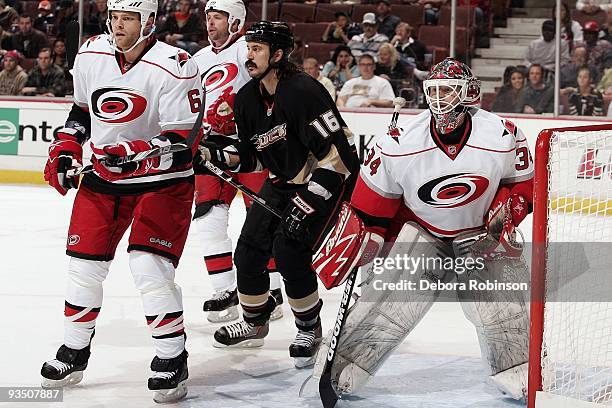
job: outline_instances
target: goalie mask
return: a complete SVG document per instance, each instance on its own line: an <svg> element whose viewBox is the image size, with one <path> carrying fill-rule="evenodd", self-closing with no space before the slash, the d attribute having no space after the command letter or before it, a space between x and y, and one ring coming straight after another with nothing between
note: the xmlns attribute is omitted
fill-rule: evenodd
<svg viewBox="0 0 612 408"><path fill-rule="evenodd" d="M158 0L107 0L108 16L106 24L110 34L112 48L121 53L126 53L134 49L138 44L147 39L155 32L155 21L158 9ZM136 42L127 50L122 50L117 46L115 38L112 31L111 20L112 11L134 12L139 14L141 26L140 31L140 35ZM149 33L145 35L144 32L148 21L151 16L153 17L153 24Z"/></svg>
<svg viewBox="0 0 612 408"><path fill-rule="evenodd" d="M427 79L423 84L424 91L429 108L433 116L437 129L444 134L449 133L458 127L462 122L468 109L480 105L480 81L472 73L471 69L465 64L451 58L447 58L433 67Z"/></svg>
<svg viewBox="0 0 612 408"><path fill-rule="evenodd" d="M228 38L220 47L215 47L209 36L209 42L214 49L217 50L223 49L232 40L235 35L240 33L245 23L246 17L246 9L242 0L208 0L205 7L205 14L211 11L221 12L227 15L228 19ZM232 31L232 27L235 21L239 21L235 31Z"/></svg>

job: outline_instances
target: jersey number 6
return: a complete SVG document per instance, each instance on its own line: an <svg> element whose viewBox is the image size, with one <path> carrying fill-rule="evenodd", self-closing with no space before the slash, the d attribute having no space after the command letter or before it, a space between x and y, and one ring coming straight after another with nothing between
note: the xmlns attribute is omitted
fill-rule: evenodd
<svg viewBox="0 0 612 408"><path fill-rule="evenodd" d="M199 93L200 93L198 89L195 89L191 90L187 93L191 111L193 113L197 113L200 111L200 107L202 102L200 98L199 97Z"/></svg>

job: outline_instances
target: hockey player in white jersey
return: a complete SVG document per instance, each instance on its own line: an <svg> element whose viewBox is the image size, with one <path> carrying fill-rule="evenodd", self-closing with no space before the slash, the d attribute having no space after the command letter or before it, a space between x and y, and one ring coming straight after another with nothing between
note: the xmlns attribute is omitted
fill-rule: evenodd
<svg viewBox="0 0 612 408"><path fill-rule="evenodd" d="M103 285L120 239L131 224L128 249L129 265L136 287L140 291L147 322L151 332L155 355L150 365L152 373L147 383L157 403L181 399L187 394L186 381L188 376L181 288L174 283L175 269L181 256L189 228L194 191L193 155L202 133L197 124L203 96L197 66L185 51L157 41L152 35L158 6L157 0L132 1L108 0L110 34L92 37L81 46L74 65L74 104L66 122L49 148L49 157L45 169L45 179L62 195L79 184L69 171L81 165L84 144L88 141L92 151L93 172L85 174L76 194L67 239L67 253L70 257L65 304L64 344L59 348L55 359L45 362L41 370L43 387L61 387L80 383L88 363L95 325L103 300ZM117 164L125 156L163 146L194 140L193 148L140 161Z"/></svg>
<svg viewBox="0 0 612 408"><path fill-rule="evenodd" d="M207 139L207 143L224 147L237 141L237 131L234 119L234 97L238 91L250 78L244 64L247 60L247 45L241 33L246 17L246 10L242 0L209 0L205 7L208 36L210 45L196 53L193 58L198 65L202 78L203 87L206 91L206 120L212 127L211 135ZM236 195L236 189L212 174L196 175L196 207L194 218L204 256L204 262L215 292L212 297L204 302L203 308L210 322L226 322L238 318L238 298L236 286L236 273L232 255L232 243L228 233L229 207ZM271 259L267 267L269 272L271 293L277 302L277 306L271 317L272 321L281 317L283 300L280 283L280 274L276 271L275 260ZM252 173L238 173L234 176L253 191L259 191L268 175L267 171ZM242 195L247 209L252 205L252 200Z"/></svg>
<svg viewBox="0 0 612 408"><path fill-rule="evenodd" d="M448 58L432 68L423 88L430 108L376 139L364 162L349 206L345 206L342 217L315 258L313 266L323 280L337 286L350 274L354 265L367 264L377 255L388 260L406 253L407 243L422 242L422 246L414 246L407 255L416 257L422 254L413 248L429 248L429 256L440 258L445 254L455 259L468 256L483 259L484 270L462 274L455 266L448 272L425 268L416 271L415 280L464 282L471 279L525 282L529 277L515 229L528 213L532 200L533 165L525 136L509 121L476 107L480 97L480 83L464 63ZM355 392L377 369L418 323L441 293L435 290L383 291L365 301L363 295L348 312L344 327L339 336L330 335L318 355L315 376L333 392L321 392L325 407L333 406L334 400L343 393ZM466 316L476 327L483 357L489 367L492 381L505 393L520 400L525 394L528 353L528 317L524 293L518 292L458 290L457 294ZM397 267L385 272L392 283L405 276L406 270ZM364 238L352 248L341 248L354 231ZM372 275L367 275L362 286L362 293L372 293ZM351 259L343 260L337 254L341 250L343 255L352 253ZM390 247L381 251L383 241L395 243ZM336 266L344 261L346 266L341 269Z"/></svg>

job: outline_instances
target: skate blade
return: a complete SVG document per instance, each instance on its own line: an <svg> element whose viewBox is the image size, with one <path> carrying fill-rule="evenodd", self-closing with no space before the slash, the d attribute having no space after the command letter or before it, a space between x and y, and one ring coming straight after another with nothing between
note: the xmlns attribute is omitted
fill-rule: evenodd
<svg viewBox="0 0 612 408"><path fill-rule="evenodd" d="M316 361L316 353L315 355L308 357L293 357L294 361L294 366L299 369L309 367L314 365Z"/></svg>
<svg viewBox="0 0 612 408"><path fill-rule="evenodd" d="M283 313L282 306L280 305L278 306L277 306L271 314L270 316L270 320L273 321L281 319L283 317Z"/></svg>
<svg viewBox="0 0 612 408"><path fill-rule="evenodd" d="M220 344L217 340L213 341L213 347L220 348L253 348L262 347L264 344L264 339L249 339L232 345L228 345L221 343Z"/></svg>
<svg viewBox="0 0 612 408"><path fill-rule="evenodd" d="M154 393L153 400L157 403L167 403L177 401L183 399L187 394L186 381L183 381L178 384L176 388L172 389L162 390L155 390Z"/></svg>
<svg viewBox="0 0 612 408"><path fill-rule="evenodd" d="M232 321L238 319L239 315L236 305L229 308L221 311L211 311L207 313L207 320L212 323L222 323Z"/></svg>
<svg viewBox="0 0 612 408"><path fill-rule="evenodd" d="M75 371L63 379L59 380L54 380L43 377L42 376L41 385L42 388L58 388L65 387L73 385L80 383L83 377L83 371Z"/></svg>

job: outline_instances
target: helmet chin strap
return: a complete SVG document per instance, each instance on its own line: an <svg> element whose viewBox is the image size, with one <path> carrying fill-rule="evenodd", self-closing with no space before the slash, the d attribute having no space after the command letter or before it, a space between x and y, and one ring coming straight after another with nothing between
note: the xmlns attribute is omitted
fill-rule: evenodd
<svg viewBox="0 0 612 408"><path fill-rule="evenodd" d="M235 36L239 34L239 31L233 32L231 30L231 26L229 30L228 28L228 37L225 42L221 45L219 46L215 46L213 41L208 37L209 42L212 48L217 51L223 49L233 40Z"/></svg>
<svg viewBox="0 0 612 408"><path fill-rule="evenodd" d="M273 55L269 58L268 62L268 66L266 70L260 75L257 77L255 78L260 81L264 79L270 72L273 68L274 69L278 68L279 64L273 62ZM277 51L273 52L276 53L276 52Z"/></svg>
<svg viewBox="0 0 612 408"><path fill-rule="evenodd" d="M136 41L131 47L126 50L124 50L118 47L117 43L110 24L107 19L107 27L111 35L112 40L111 43L111 47L116 51L120 53L125 54L131 51L141 42L146 40L152 36L155 31L155 25L153 25L151 31L147 35L143 35L145 27L141 27L140 34L139 38Z"/></svg>

